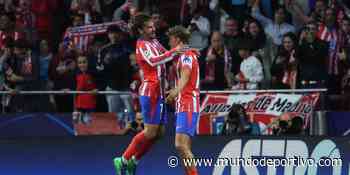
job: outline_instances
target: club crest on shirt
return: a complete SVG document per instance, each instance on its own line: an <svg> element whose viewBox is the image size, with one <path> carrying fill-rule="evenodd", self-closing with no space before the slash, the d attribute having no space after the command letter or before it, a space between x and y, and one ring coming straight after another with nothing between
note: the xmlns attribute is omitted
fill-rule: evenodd
<svg viewBox="0 0 350 175"><path fill-rule="evenodd" d="M151 54L150 50L143 48L142 51L145 57L149 58L150 56L151 58Z"/></svg>
<svg viewBox="0 0 350 175"><path fill-rule="evenodd" d="M192 59L188 58L190 57L186 57L181 61L185 64L191 64L192 63Z"/></svg>

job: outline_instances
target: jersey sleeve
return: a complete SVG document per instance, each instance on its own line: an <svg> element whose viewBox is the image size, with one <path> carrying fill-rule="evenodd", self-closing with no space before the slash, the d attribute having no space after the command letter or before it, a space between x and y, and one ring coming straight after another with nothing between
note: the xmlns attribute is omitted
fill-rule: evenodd
<svg viewBox="0 0 350 175"><path fill-rule="evenodd" d="M182 56L180 60L181 62L181 69L185 69L192 70L193 64L193 57L189 55L186 55Z"/></svg>
<svg viewBox="0 0 350 175"><path fill-rule="evenodd" d="M175 49L170 50L165 52L162 54L158 56L155 56L152 52L150 46L144 43L140 43L137 48L137 53L138 51L143 58L149 65L154 66L160 65L165 63L171 61L176 54L175 53Z"/></svg>

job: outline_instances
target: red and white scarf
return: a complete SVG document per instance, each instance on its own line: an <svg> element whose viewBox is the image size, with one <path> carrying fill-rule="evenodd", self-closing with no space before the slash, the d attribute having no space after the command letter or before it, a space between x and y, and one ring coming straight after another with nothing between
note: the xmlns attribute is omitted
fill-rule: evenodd
<svg viewBox="0 0 350 175"><path fill-rule="evenodd" d="M288 67L288 69L284 71L284 75L282 81L285 84L289 85L291 89L295 89L296 87L297 70L293 69L289 69ZM291 53L288 61L288 64L294 64L292 63L296 61L296 60L294 56L295 51L291 51L293 52Z"/></svg>
<svg viewBox="0 0 350 175"><path fill-rule="evenodd" d="M320 25L317 35L319 39L325 41L329 43L329 48L328 67L328 73L331 74L337 75L339 74L339 70L338 66L339 62L339 57L337 56L337 52L339 48L338 35L337 29L335 28L329 29L326 25L322 24L324 25Z"/></svg>
<svg viewBox="0 0 350 175"><path fill-rule="evenodd" d="M208 80L213 81L215 78L215 61L208 61L206 62L205 75L205 80ZM230 71L231 67L231 61L232 59L230 53L226 47L224 49L224 57L225 61L224 70L225 73L229 71ZM207 52L207 56L212 55L214 50L212 49L214 48L210 47Z"/></svg>

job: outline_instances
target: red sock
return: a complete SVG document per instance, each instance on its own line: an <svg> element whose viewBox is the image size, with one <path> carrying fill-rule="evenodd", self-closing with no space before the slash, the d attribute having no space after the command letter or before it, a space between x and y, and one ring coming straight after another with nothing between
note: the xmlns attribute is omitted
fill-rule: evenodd
<svg viewBox="0 0 350 175"><path fill-rule="evenodd" d="M155 140L153 139L146 139L145 137L144 144L136 151L135 156L136 160L140 160L144 154L145 155L148 152L155 142Z"/></svg>
<svg viewBox="0 0 350 175"><path fill-rule="evenodd" d="M153 144L153 140L150 140L146 138L143 131L142 131L133 138L132 142L131 142L126 150L123 155L124 159L129 160L133 156L135 156L138 161L150 148Z"/></svg>
<svg viewBox="0 0 350 175"><path fill-rule="evenodd" d="M198 175L197 169L194 167L190 167L192 168L188 168L186 171L186 174L189 175Z"/></svg>

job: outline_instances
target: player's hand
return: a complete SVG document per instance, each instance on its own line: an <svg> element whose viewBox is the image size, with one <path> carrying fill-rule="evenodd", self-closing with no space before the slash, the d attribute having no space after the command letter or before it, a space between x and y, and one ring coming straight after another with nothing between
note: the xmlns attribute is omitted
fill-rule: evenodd
<svg viewBox="0 0 350 175"><path fill-rule="evenodd" d="M175 52L177 55L181 55L182 54L186 51L184 47L182 46L184 45L177 45L175 48Z"/></svg>
<svg viewBox="0 0 350 175"><path fill-rule="evenodd" d="M174 102L175 99L178 95L178 91L175 87L175 89L172 89L166 93L169 95L167 95L166 100L165 100L167 104L172 104L170 103Z"/></svg>

